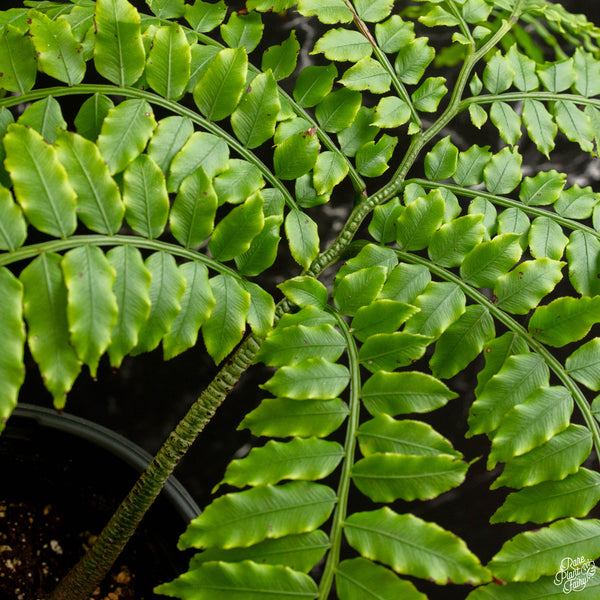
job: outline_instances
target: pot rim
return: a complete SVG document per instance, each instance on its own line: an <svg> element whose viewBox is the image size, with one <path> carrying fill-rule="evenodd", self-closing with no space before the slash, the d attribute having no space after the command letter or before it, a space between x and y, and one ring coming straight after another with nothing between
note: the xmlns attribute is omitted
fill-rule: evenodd
<svg viewBox="0 0 600 600"><path fill-rule="evenodd" d="M21 417L34 420L41 426L69 434L87 441L109 452L133 468L141 474L153 459L151 454L124 436L93 421L65 412L59 412L48 408L26 403L18 403L11 416ZM190 494L175 476L171 475L160 492L177 510L183 519L189 522L200 514L201 510Z"/></svg>

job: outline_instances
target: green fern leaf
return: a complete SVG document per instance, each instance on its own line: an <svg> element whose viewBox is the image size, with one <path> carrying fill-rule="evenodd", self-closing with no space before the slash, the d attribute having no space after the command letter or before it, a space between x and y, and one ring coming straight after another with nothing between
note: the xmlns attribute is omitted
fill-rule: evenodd
<svg viewBox="0 0 600 600"><path fill-rule="evenodd" d="M27 218L35 228L57 237L66 237L74 232L76 227L76 214L75 210L76 196L68 181L67 173L59 161L55 149L46 143L36 131L18 124L10 124L4 140L6 151L5 165L13 181L15 196Z"/></svg>
<svg viewBox="0 0 600 600"><path fill-rule="evenodd" d="M525 523L527 522L543 523L566 517L583 517L587 516L600 499L600 475L595 472L582 468L560 481L546 481L511 494L507 498L504 503L491 517L490 523L508 522Z"/></svg>
<svg viewBox="0 0 600 600"><path fill-rule="evenodd" d="M229 162L227 170L220 173L214 178L213 183L221 206L225 202L232 204L239 204L245 201L249 198L256 192L263 189L265 184L262 174L258 168L252 163L242 160L233 158Z"/></svg>
<svg viewBox="0 0 600 600"><path fill-rule="evenodd" d="M401 263L392 270L380 294L380 299L388 299L412 304L416 298L426 289L431 280L431 275L429 271L426 267L419 265L412 265Z"/></svg>
<svg viewBox="0 0 600 600"><path fill-rule="evenodd" d="M26 336L23 314L23 285L7 268L1 268L0 273L0 335L4 341L0 354L0 373L3 383L0 393L0 433L17 402L18 394L25 377L24 360L24 347Z"/></svg>
<svg viewBox="0 0 600 600"><path fill-rule="evenodd" d="M330 515L336 501L335 492L328 487L316 483L299 481L283 484L278 486L264 485L240 492L224 495L213 501L198 517L193 520L180 538L178 546L182 549L193 547L200 548L249 546L265 539L278 538L291 534L310 532L319 527Z"/></svg>
<svg viewBox="0 0 600 600"><path fill-rule="evenodd" d="M411 41L400 49L395 60L395 71L401 81L406 84L417 84L423 76L424 72L427 67L435 57L435 52L433 48L428 45L428 39L424 37L419 37Z"/></svg>
<svg viewBox="0 0 600 600"><path fill-rule="evenodd" d="M563 257L566 246L568 242L568 238L563 233L562 229L558 223L547 217L537 217L532 223L529 232L529 245L531 253L534 258L549 258L555 260L559 260Z"/></svg>
<svg viewBox="0 0 600 600"><path fill-rule="evenodd" d="M156 592L186 600L260 600L272 595L283 600L305 599L310 600L316 597L318 591L314 582L309 576L278 565L260 565L250 561L244 561L239 563L209 562L189 571L173 581L157 586Z"/></svg>
<svg viewBox="0 0 600 600"><path fill-rule="evenodd" d="M527 205L544 205L553 204L559 197L566 183L566 175L553 170L548 171L543 171L539 173L534 177L525 177L521 185L519 197L522 202Z"/></svg>
<svg viewBox="0 0 600 600"><path fill-rule="evenodd" d="M328 292L324 285L317 280L308 276L300 276L290 279L277 286L285 295L290 300L300 307L310 306L314 306L322 310L327 303L328 297Z"/></svg>
<svg viewBox="0 0 600 600"><path fill-rule="evenodd" d="M151 304L150 312L148 318L144 323L139 331L138 342L131 354L136 355L153 350L157 347L163 337L170 329L174 320L180 311L180 301L185 289L185 280L179 271L172 255L165 252L157 252L152 254L146 259L145 266L151 276L151 283L148 291Z"/></svg>
<svg viewBox="0 0 600 600"><path fill-rule="evenodd" d="M98 73L113 83L120 86L126 86L134 84L143 74L145 66L145 55L141 33L140 16L136 9L126 0L97 0L94 20L95 26L94 63Z"/></svg>
<svg viewBox="0 0 600 600"><path fill-rule="evenodd" d="M166 176L174 156L183 148L186 141L190 138L194 131L193 124L189 118L177 116L170 116L158 121L157 126L148 144L147 153L155 162Z"/></svg>
<svg viewBox="0 0 600 600"><path fill-rule="evenodd" d="M130 227L139 234L150 239L157 238L162 234L167 222L169 210L169 201L165 178L161 170L151 157L146 154L142 154L129 164L124 173L123 199L125 206L125 217Z"/></svg>
<svg viewBox="0 0 600 600"><path fill-rule="evenodd" d="M380 333L392 333L398 330L401 325L419 310L417 307L402 302L398 302L391 300L375 300L369 304L358 309L351 323L351 330L353 335L360 341L365 341L371 336Z"/></svg>
<svg viewBox="0 0 600 600"><path fill-rule="evenodd" d="M307 533L291 535L275 539L268 539L248 547L224 549L212 548L196 554L190 559L190 569L194 569L207 562L220 561L232 563L247 560L260 564L270 564L286 566L297 571L307 573L320 561L330 545L329 537L320 529Z"/></svg>
<svg viewBox="0 0 600 600"><path fill-rule="evenodd" d="M463 292L456 284L447 282L430 282L424 292L415 299L413 305L420 310L412 316L407 322L404 330L408 333L424 335L430 338L437 338L465 312L466 299Z"/></svg>
<svg viewBox="0 0 600 600"><path fill-rule="evenodd" d="M163 338L164 359L168 360L195 345L200 327L210 315L215 303L209 284L208 269L203 265L197 262L182 263L178 268L186 283L184 292L180 301L181 309L175 318L169 330Z"/></svg>
<svg viewBox="0 0 600 600"><path fill-rule="evenodd" d="M357 115L361 106L361 102L362 96L360 92L354 91L347 88L334 91L327 95L315 108L315 114L318 122L323 130L328 132L339 133L350 127Z"/></svg>
<svg viewBox="0 0 600 600"><path fill-rule="evenodd" d="M450 136L447 136L439 141L425 157L424 163L425 173L427 178L434 181L440 181L452 177L455 173L457 167L458 157L458 150L454 144L450 141Z"/></svg>
<svg viewBox="0 0 600 600"><path fill-rule="evenodd" d="M359 362L370 371L374 373L381 371L391 371L411 364L423 356L427 348L432 341L432 337L403 331L389 334L382 333L370 336L361 347L359 353Z"/></svg>
<svg viewBox="0 0 600 600"><path fill-rule="evenodd" d="M151 272L145 267L140 251L128 245L111 249L107 254L108 260L116 274L113 290L117 300L118 310L118 316L117 321L111 333L111 343L108 349L111 366L115 368L120 366L123 359L137 344L140 331L149 316L151 303L149 293L151 278Z"/></svg>
<svg viewBox="0 0 600 600"><path fill-rule="evenodd" d="M89 140L95 142L101 130L102 124L114 104L109 97L96 93L84 101L76 115L74 121L77 131L80 135Z"/></svg>
<svg viewBox="0 0 600 600"><path fill-rule="evenodd" d="M145 100L130 99L125 101L109 110L107 115L103 121L100 133L98 137L98 147L112 175L123 170L142 152L152 135L156 126L156 122L150 106Z"/></svg>
<svg viewBox="0 0 600 600"><path fill-rule="evenodd" d="M24 313L28 328L28 345L34 359L38 365L46 387L53 396L55 408L64 408L67 394L79 373L81 366L70 340L67 316L67 292L61 267L61 256L51 253L43 253L24 268L19 277L24 289Z"/></svg>
<svg viewBox="0 0 600 600"><path fill-rule="evenodd" d="M548 157L555 145L554 141L557 131L557 127L552 116L541 102L536 100L526 99L523 104L523 121L527 129L530 139L535 143L538 150Z"/></svg>
<svg viewBox="0 0 600 600"><path fill-rule="evenodd" d="M169 215L169 222L173 235L179 243L188 248L197 247L212 233L218 204L217 197L211 181L206 175L202 167L198 167L196 171L184 178L180 185Z"/></svg>
<svg viewBox="0 0 600 600"><path fill-rule="evenodd" d="M301 211L295 209L290 211L285 219L284 227L289 244L290 251L294 260L304 268L308 268L319 252L319 237L317 224L307 215Z"/></svg>
<svg viewBox="0 0 600 600"><path fill-rule="evenodd" d="M496 127L502 139L508 144L512 146L517 143L521 136L521 118L510 105L504 102L497 101L492 103L490 110L490 118ZM516 177L513 174L513 179Z"/></svg>
<svg viewBox="0 0 600 600"><path fill-rule="evenodd" d="M256 193L241 205L234 208L216 225L208 246L214 258L220 261L228 261L249 250L252 240L260 233L264 225L263 200L260 193Z"/></svg>
<svg viewBox="0 0 600 600"><path fill-rule="evenodd" d="M420 197L409 204L400 214L396 222L396 239L401 250L421 250L427 247L434 232L442 225L446 207L442 195L435 189L428 198Z"/></svg>
<svg viewBox="0 0 600 600"><path fill-rule="evenodd" d="M17 28L9 24L4 28L0 35L0 71L2 75L0 82L2 88L8 91L22 94L30 90L35 84L37 73L37 66L35 58L35 50L31 39Z"/></svg>
<svg viewBox="0 0 600 600"><path fill-rule="evenodd" d="M566 359L565 366L569 375L589 388L595 391L600 390L600 371L599 367L600 361L600 338L597 337L580 346Z"/></svg>
<svg viewBox="0 0 600 600"><path fill-rule="evenodd" d="M257 47L261 40L264 27L261 16L254 12L248 12L244 13L238 12L232 12L227 23L223 23L220 27L220 32L223 39L228 46L232 48L244 48L248 54L250 53Z"/></svg>
<svg viewBox="0 0 600 600"><path fill-rule="evenodd" d="M245 416L238 429L248 428L255 436L284 437L294 436L303 437L324 437L338 429L347 417L349 409L346 403L339 399L323 401L317 400L305 400L301 402L292 402L285 398L265 398L257 408Z"/></svg>
<svg viewBox="0 0 600 600"><path fill-rule="evenodd" d="M578 298L564 297L555 299L547 305L541 306L536 309L531 317L528 327L531 334L545 344L555 347L561 347L567 344L581 339L586 336L594 324L600 321L600 297L590 298L586 297Z"/></svg>
<svg viewBox="0 0 600 600"><path fill-rule="evenodd" d="M275 172L280 179L287 180L293 180L307 173L314 167L318 157L320 145L315 129L310 129L292 135L276 146L273 157Z"/></svg>
<svg viewBox="0 0 600 600"><path fill-rule="evenodd" d="M490 241L481 243L472 249L465 257L460 267L461 278L468 283L481 287L493 287L500 276L504 275L521 259L522 249L519 243L519 235L511 233L505 233L495 237Z"/></svg>
<svg viewBox="0 0 600 600"><path fill-rule="evenodd" d="M511 459L506 463L503 472L492 484L491 489L495 489L501 486L517 488L534 485L547 480L560 480L577 471L585 459L589 456L592 446L591 432L585 427L579 425L571 424L568 428L559 433L543 444L524 454Z"/></svg>
<svg viewBox="0 0 600 600"><path fill-rule="evenodd" d="M300 106L304 108L312 107L320 103L331 92L334 81L337 75L337 68L333 63L325 66L311 65L302 70L296 79L293 93L293 97Z"/></svg>
<svg viewBox="0 0 600 600"><path fill-rule="evenodd" d="M280 227L283 220L280 215L275 215L267 216L265 213L264 226L258 235L254 237L247 251L235 257L236 266L243 275L250 276L254 276L259 274L273 265L277 257L278 246L281 239L280 232Z"/></svg>
<svg viewBox="0 0 600 600"><path fill-rule="evenodd" d="M517 149L503 148L500 152L494 155L484 169L484 179L487 189L494 194L505 194L511 192L518 186L521 181L522 176L521 172L522 156L518 153Z"/></svg>
<svg viewBox="0 0 600 600"><path fill-rule="evenodd" d="M359 91L369 90L372 94L381 94L387 92L390 88L392 79L389 73L381 63L367 55L347 70L339 81L339 83L352 90Z"/></svg>
<svg viewBox="0 0 600 600"><path fill-rule="evenodd" d="M534 532L527 532L519 534L504 544L500 552L496 554L488 566L495 575L503 580L516 581L534 581L543 575L554 575L560 567L562 559L571 556L584 556L590 560L600 557L600 522L596 520L581 520L570 518L556 522L547 527Z"/></svg>
<svg viewBox="0 0 600 600"><path fill-rule="evenodd" d="M396 600L400 597L404 600L426 600L426 596L418 591L412 583L401 579L392 572L384 567L363 558L356 558L343 561L338 565L336 572L336 590L340 600Z"/></svg>
<svg viewBox="0 0 600 600"><path fill-rule="evenodd" d="M51 97L32 103L27 107L17 121L20 125L28 126L34 129L50 144L54 144L59 129L61 130L66 129L67 124L63 116L59 102Z"/></svg>
<svg viewBox="0 0 600 600"><path fill-rule="evenodd" d="M523 262L510 272L498 278L494 287L494 293L497 298L497 303L500 308L514 314L525 314L537 306L540 300L549 293L562 278L561 270L565 263L545 258Z"/></svg>
<svg viewBox="0 0 600 600"><path fill-rule="evenodd" d="M58 159L64 167L68 174L70 184L77 195L77 215L86 226L93 231L111 235L117 233L121 226L125 210L117 185L111 177L96 145L80 135L64 131L58 133L55 145Z"/></svg>
<svg viewBox="0 0 600 600"><path fill-rule="evenodd" d="M159 27L152 39L152 44L149 54L145 74L149 85L159 94L170 100L177 100L183 96L187 89L188 81L190 77L191 54L190 47L182 28L176 25Z"/></svg>
<svg viewBox="0 0 600 600"><path fill-rule="evenodd" d="M439 584L456 583L467 583L475 584L489 581L490 577L489 573L468 549L464 541L433 523L426 522L410 514L400 515L385 507L376 511L356 513L347 518L344 529L348 543L362 554L391 567L397 572L432 580Z"/></svg>
<svg viewBox="0 0 600 600"><path fill-rule="evenodd" d="M264 337L272 330L275 317L275 313L276 309L273 297L261 287L255 283L242 280L242 286L250 295L250 307L246 316L247 323L257 336Z"/></svg>
<svg viewBox="0 0 600 600"><path fill-rule="evenodd" d="M446 84L446 79L442 77L429 77L412 93L411 98L416 109L420 111L432 113L437 111L439 103L448 91Z"/></svg>
<svg viewBox="0 0 600 600"><path fill-rule="evenodd" d="M600 258L600 241L593 235L588 232L578 230L571 233L566 250L566 255L569 267L569 280L578 293L585 296L595 296L600 294L600 280L597 276L598 269L598 265Z"/></svg>
<svg viewBox="0 0 600 600"><path fill-rule="evenodd" d="M465 215L445 224L433 234L428 249L429 258L440 266L453 267L461 265L466 255L482 241L486 231L483 215Z"/></svg>
<svg viewBox="0 0 600 600"><path fill-rule="evenodd" d="M173 158L167 182L168 191L172 193L177 191L185 178L197 171L199 167L202 167L207 177L211 180L217 174L227 170L229 163L229 148L222 138L206 132L195 132L188 140L179 152Z"/></svg>
<svg viewBox="0 0 600 600"><path fill-rule="evenodd" d="M414 24L409 21L403 21L399 15L395 14L383 23L377 23L375 27L375 38L381 50L386 53L391 54L399 51L415 38L414 29Z"/></svg>
<svg viewBox="0 0 600 600"><path fill-rule="evenodd" d="M298 11L305 17L316 16L323 24L335 24L339 22L346 23L352 21L352 13L345 4L343 0L299 0L298 5Z"/></svg>
<svg viewBox="0 0 600 600"><path fill-rule="evenodd" d="M251 296L234 278L228 275L218 275L210 279L210 285L215 301L215 305L209 317L202 328L203 337L207 350L217 365L229 354L242 338L246 324L246 316L249 310L251 302Z"/></svg>
<svg viewBox="0 0 600 600"><path fill-rule="evenodd" d="M344 276L336 282L333 299L337 308L340 312L349 316L354 316L360 308L369 305L378 295L382 288L386 278L386 269L382 266L377 265L371 267L362 269L348 274Z"/></svg>
<svg viewBox="0 0 600 600"><path fill-rule="evenodd" d="M166 19L167 18L176 18L184 16L184 0L147 0L147 3L152 11L157 17Z"/></svg>
<svg viewBox="0 0 600 600"><path fill-rule="evenodd" d="M303 360L314 357L319 357L334 363L341 355L346 347L343 336L329 324L322 324L318 326L308 327L301 324L283 328L278 327L269 335L256 356L255 360L275 367L294 364Z"/></svg>
<svg viewBox="0 0 600 600"><path fill-rule="evenodd" d="M429 363L433 376L445 379L449 379L467 367L482 351L486 342L494 338L495 334L494 322L487 308L475 305L467 307L464 313L441 334Z"/></svg>
<svg viewBox="0 0 600 600"><path fill-rule="evenodd" d="M276 81L284 79L290 76L295 70L300 49L300 45L296 37L295 30L292 30L289 37L279 45L271 45L263 54L261 65L261 70L264 72L271 71ZM246 2L249 9L250 7L250 2Z"/></svg>
<svg viewBox="0 0 600 600"><path fill-rule="evenodd" d="M577 143L583 151L592 153L594 149L594 135L589 117L572 102L558 101L554 108L554 114L558 127L566 136L570 140Z"/></svg>
<svg viewBox="0 0 600 600"><path fill-rule="evenodd" d="M363 384L361 396L366 408L372 416L382 413L392 415L430 412L446 404L451 399L456 398L457 394L450 390L445 384L431 376L417 371L412 372L391 373L379 370Z"/></svg>
<svg viewBox="0 0 600 600"><path fill-rule="evenodd" d="M365 37L359 32L341 28L329 29L316 43L313 50L312 54L323 53L330 61L346 61L357 62L364 58L369 57L372 53L373 47Z"/></svg>
<svg viewBox="0 0 600 600"><path fill-rule="evenodd" d="M512 457L521 455L544 443L568 427L573 407L573 400L571 395L565 387L541 387L536 389L521 403L515 406L507 412L492 439L492 447L488 460L488 468L493 468L497 462L505 462Z"/></svg>
<svg viewBox="0 0 600 600"><path fill-rule="evenodd" d="M278 483L282 480L317 480L322 479L333 472L341 461L344 455L344 448L336 442L321 440L314 438L295 438L288 442L269 441L264 447L253 448L245 458L234 460L230 462L221 483L225 483L240 488L247 486L253 486Z"/></svg>
<svg viewBox="0 0 600 600"><path fill-rule="evenodd" d="M549 386L549 371L543 358L535 354L522 354L508 357L498 373L491 377L471 407L468 421L470 426L468 436L486 432L491 432L498 428L507 412L514 406L524 401L531 392L542 386Z"/></svg>
<svg viewBox="0 0 600 600"><path fill-rule="evenodd" d="M62 266L67 293L67 312L71 342L81 362L89 366L91 376L95 378L99 360L110 344L112 331L117 319L118 305L112 289L116 273L103 253L98 247L88 245L68 251L62 259Z"/></svg>
<svg viewBox="0 0 600 600"><path fill-rule="evenodd" d="M248 64L246 52L243 48L226 48L218 53L211 62L209 67L196 84L193 94L195 103L202 114L212 121L219 121L232 114L242 95L245 86Z"/></svg>
<svg viewBox="0 0 600 600"><path fill-rule="evenodd" d="M357 436L362 454L366 457L378 453L390 453L417 456L437 456L441 454L448 455L461 459L463 455L453 448L450 442L440 434L430 425L424 422L405 419L397 421L385 413L378 414L372 419L363 423L358 430Z"/></svg>
<svg viewBox="0 0 600 600"><path fill-rule="evenodd" d="M239 104L231 116L231 122L234 133L247 148L254 148L260 145L273 136L278 114L281 107L275 79L271 73L262 73L254 78L242 96Z"/></svg>
<svg viewBox="0 0 600 600"><path fill-rule="evenodd" d="M288 397L295 400L316 399L323 400L336 398L348 385L350 377L348 369L343 365L336 364L319 357L302 360L291 366L283 366L261 387L276 396Z"/></svg>
<svg viewBox="0 0 600 600"><path fill-rule="evenodd" d="M361 492L375 502L392 502L398 498L406 501L431 499L459 485L464 481L468 468L467 464L450 455L420 456L386 453L376 453L357 461L353 467L352 474L353 482Z"/></svg>
<svg viewBox="0 0 600 600"><path fill-rule="evenodd" d="M27 225L21 209L15 202L9 190L0 186L0 249L5 250L13 251L22 245L25 241L27 234Z"/></svg>
<svg viewBox="0 0 600 600"><path fill-rule="evenodd" d="M212 30L221 24L227 13L227 9L224 0L220 0L215 3L206 2L202 0L195 0L193 6L185 4L185 18L195 31L200 32L207 32Z"/></svg>
<svg viewBox="0 0 600 600"><path fill-rule="evenodd" d="M81 52L81 46L73 36L70 25L66 21L57 19L53 20L41 13L33 11L30 18L29 33L37 54L38 69L50 76L71 86L81 82L85 74L85 60Z"/></svg>

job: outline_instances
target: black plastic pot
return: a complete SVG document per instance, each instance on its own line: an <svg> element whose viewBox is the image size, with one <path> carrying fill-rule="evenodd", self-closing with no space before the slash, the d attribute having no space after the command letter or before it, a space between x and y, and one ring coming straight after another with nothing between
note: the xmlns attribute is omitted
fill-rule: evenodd
<svg viewBox="0 0 600 600"><path fill-rule="evenodd" d="M73 544L81 553L86 542L82 535L90 537L98 533L151 459L150 455L132 442L108 429L79 417L31 405L20 404L14 412L0 438L0 503L23 502L38 506L42 510L60 512L62 519L73 532ZM136 600L155 598L153 587L178 575L186 568L190 556L175 549L177 540L189 521L201 512L191 497L176 479L171 478L142 522L137 532L127 546L120 560L134 575Z"/></svg>

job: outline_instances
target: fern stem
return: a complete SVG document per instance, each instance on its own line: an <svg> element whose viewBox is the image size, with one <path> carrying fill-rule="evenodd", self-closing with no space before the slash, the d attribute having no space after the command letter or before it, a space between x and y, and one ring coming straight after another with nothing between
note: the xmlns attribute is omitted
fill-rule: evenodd
<svg viewBox="0 0 600 600"><path fill-rule="evenodd" d="M538 91L530 92L509 92L498 94L486 94L478 96L466 98L460 102L460 110L466 110L470 104L490 104L497 101L508 102L519 102L529 99L550 102L561 101L565 101L583 105L588 105L596 108L600 108L600 100L596 98L591 98L575 94Z"/></svg>
<svg viewBox="0 0 600 600"><path fill-rule="evenodd" d="M447 3L450 9L453 16L458 20L458 24L461 31L464 36L469 40L471 46L474 50L476 43L468 26L461 13L457 8L454 0L447 0Z"/></svg>
<svg viewBox="0 0 600 600"><path fill-rule="evenodd" d="M212 417L242 375L251 364L260 345L258 338L252 335L242 344L180 421L109 521L92 547L59 584L50 596L50 600L84 600L89 597L105 576L118 556L181 459Z"/></svg>
<svg viewBox="0 0 600 600"><path fill-rule="evenodd" d="M323 574L320 582L318 600L326 600L329 596L339 559L343 533L343 526L346 517L352 470L354 463L356 443L356 436L359 424L360 408L360 375L358 359L358 351L353 337L345 320L337 311L331 310L331 314L335 317L337 324L345 338L351 375L349 404L350 410L344 445L345 453L337 495L337 503L332 522L330 538L330 548Z"/></svg>
<svg viewBox="0 0 600 600"><path fill-rule="evenodd" d="M403 261L424 266L431 272L446 281L451 282L460 287L465 294L482 306L486 307L493 316L511 331L521 337L533 351L541 356L549 367L571 393L591 433L598 461L600 458L600 426L591 411L590 404L579 387L565 370L559 360L541 343L533 338L524 327L499 308L483 294L449 271L425 258L408 253L397 249L396 254Z"/></svg>

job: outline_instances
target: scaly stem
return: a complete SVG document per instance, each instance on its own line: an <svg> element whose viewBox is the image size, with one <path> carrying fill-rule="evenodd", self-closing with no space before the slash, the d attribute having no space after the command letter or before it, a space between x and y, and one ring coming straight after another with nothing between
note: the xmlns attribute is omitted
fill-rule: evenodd
<svg viewBox="0 0 600 600"><path fill-rule="evenodd" d="M224 366L173 431L98 537L97 541L60 583L50 596L50 600L83 600L89 597L106 575L177 465L237 382L240 376L247 370L260 346L260 341L252 334Z"/></svg>

